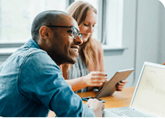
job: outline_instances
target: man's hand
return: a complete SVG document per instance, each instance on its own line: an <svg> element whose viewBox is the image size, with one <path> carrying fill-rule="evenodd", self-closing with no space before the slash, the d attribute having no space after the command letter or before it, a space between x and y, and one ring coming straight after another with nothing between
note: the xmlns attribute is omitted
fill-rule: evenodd
<svg viewBox="0 0 165 119"><path fill-rule="evenodd" d="M165 65L165 62L162 64Z"/></svg>
<svg viewBox="0 0 165 119"><path fill-rule="evenodd" d="M89 106L88 107L92 109L94 112L96 117L102 117L102 112L104 108L104 104L100 101L96 99L89 99L87 103L85 104Z"/></svg>
<svg viewBox="0 0 165 119"><path fill-rule="evenodd" d="M93 71L88 74L89 75L84 76L84 82L85 82L87 86L102 86L105 81L107 81L106 75L107 76L104 72L94 71Z"/></svg>
<svg viewBox="0 0 165 119"><path fill-rule="evenodd" d="M128 81L129 80L123 80L119 82L116 84L116 90L118 91L122 91L123 90L125 85Z"/></svg>

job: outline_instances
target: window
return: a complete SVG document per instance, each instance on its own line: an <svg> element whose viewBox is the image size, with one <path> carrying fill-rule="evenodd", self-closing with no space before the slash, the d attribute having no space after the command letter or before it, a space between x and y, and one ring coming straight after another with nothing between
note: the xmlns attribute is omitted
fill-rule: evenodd
<svg viewBox="0 0 165 119"><path fill-rule="evenodd" d="M30 39L31 37L31 25L32 21L37 14L45 10L56 9L60 10L65 11L68 6L68 0L0 0L0 42L15 42L13 43L20 42L24 42Z"/></svg>
<svg viewBox="0 0 165 119"><path fill-rule="evenodd" d="M12 43L23 43L30 39L31 37L31 25L32 21L37 14L45 10L55 9L59 10L66 11L67 8L74 0L0 0L0 43L10 43L8 46ZM103 46L109 47L121 47L122 45L122 24L123 4L123 0L82 0L91 3L97 10L98 14L97 15L97 23L95 26L95 30L93 34L93 36L103 44Z"/></svg>
<svg viewBox="0 0 165 119"><path fill-rule="evenodd" d="M105 48L109 47L107 48L121 48L122 46L122 38L123 30L122 32L123 28L122 29L123 21L123 2L124 4L123 0L106 0L104 4L103 23L103 29L102 34L103 32L102 39L103 49L105 46Z"/></svg>

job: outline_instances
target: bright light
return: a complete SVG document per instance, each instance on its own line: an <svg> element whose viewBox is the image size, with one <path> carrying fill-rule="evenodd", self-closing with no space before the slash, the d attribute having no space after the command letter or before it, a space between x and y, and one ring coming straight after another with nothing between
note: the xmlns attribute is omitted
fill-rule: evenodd
<svg viewBox="0 0 165 119"><path fill-rule="evenodd" d="M162 1L162 3L164 6L165 8L165 0L159 0L161 3Z"/></svg>

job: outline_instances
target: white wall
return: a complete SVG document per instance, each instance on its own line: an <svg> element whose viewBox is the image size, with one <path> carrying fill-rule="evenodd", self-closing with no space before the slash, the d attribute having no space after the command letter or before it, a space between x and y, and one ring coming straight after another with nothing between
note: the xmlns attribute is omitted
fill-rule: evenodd
<svg viewBox="0 0 165 119"><path fill-rule="evenodd" d="M164 7L163 5L160 1L159 7L160 15L159 13L160 18L159 21L160 19L159 24L160 29L159 36L161 40L160 43L159 58L160 56L159 62L163 63L164 61L165 63L165 46L164 48L165 42L165 6L164 8L165 4L165 0L164 3Z"/></svg>
<svg viewBox="0 0 165 119"><path fill-rule="evenodd" d="M117 55L113 55L115 54L113 51L105 52L104 62L105 64L105 71L110 77L114 74L116 70L129 68L134 67L135 69L134 74L130 74L132 75L128 78L128 82L126 86L126 87L131 86L135 86L136 83L140 73L144 61L154 62L157 63L161 63L165 62L165 50L164 46L165 40L165 18L165 12L163 5L158 1L160 0L124 0L124 8L123 29L123 46L129 48L122 53L124 54ZM135 81L133 85L132 84L135 79Z"/></svg>
<svg viewBox="0 0 165 119"><path fill-rule="evenodd" d="M160 56L163 54L160 54L161 48L160 50L161 40L160 34L162 30L162 29L160 26L161 17L165 15L160 10L164 6L160 6L160 4L159 0L138 0L138 6L137 25L137 42L136 47L137 45L136 52L136 73L135 78L137 82L138 76L139 78L140 71L145 60L146 61L158 63L163 63L161 62L160 61Z"/></svg>
<svg viewBox="0 0 165 119"><path fill-rule="evenodd" d="M127 48L127 49L122 52L116 51L105 51L104 53L105 57L104 55L105 72L108 74L108 78L111 78L117 70L127 69L129 68L133 68L134 66L134 58L135 40L135 33L136 15L136 0L124 0L124 5L123 22L123 43L122 41L123 46ZM132 73L128 78L128 82L126 86L131 86L132 83L134 78L134 73Z"/></svg>

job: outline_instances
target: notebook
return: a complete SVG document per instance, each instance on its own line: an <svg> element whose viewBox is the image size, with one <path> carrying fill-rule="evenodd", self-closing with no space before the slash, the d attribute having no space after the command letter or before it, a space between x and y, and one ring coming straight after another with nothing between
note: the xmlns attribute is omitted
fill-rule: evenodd
<svg viewBox="0 0 165 119"><path fill-rule="evenodd" d="M103 112L104 116L107 117L114 117L118 116L131 117L153 117L151 116L160 117L165 117L165 66L163 65L147 62L145 62L142 68L137 84L132 98L129 107L114 108L104 109Z"/></svg>

